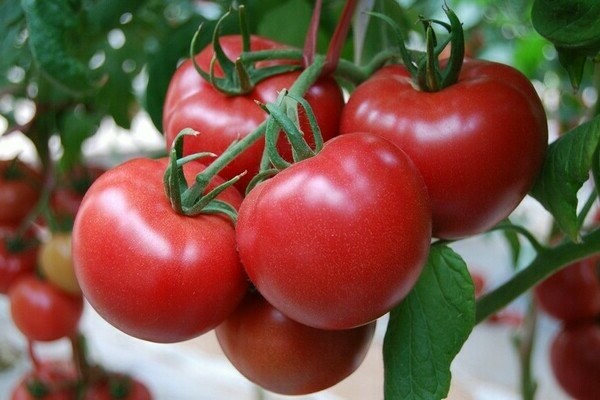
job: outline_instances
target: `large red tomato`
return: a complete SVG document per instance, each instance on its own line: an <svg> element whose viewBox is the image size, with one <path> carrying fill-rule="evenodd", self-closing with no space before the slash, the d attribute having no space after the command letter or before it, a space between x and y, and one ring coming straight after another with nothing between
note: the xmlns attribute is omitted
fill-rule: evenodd
<svg viewBox="0 0 600 400"><path fill-rule="evenodd" d="M215 327L231 313L242 299L247 289L247 280L236 251L234 227L230 220L222 215L206 214L190 217L177 214L173 210L163 188L163 173L167 164L166 160L141 159L126 162L104 173L90 188L85 196L75 221L72 238L72 254L76 275L84 294L91 304L107 321L128 334L143 339L158 342L174 342L193 338ZM241 195L231 187L219 197L236 207L241 203ZM189 181L204 168L200 163L189 163L185 169ZM213 183L223 183L218 178Z"/></svg>
<svg viewBox="0 0 600 400"><path fill-rule="evenodd" d="M298 395L311 393L326 389L345 379L359 367L367 353L375 330L375 322L348 330L325 330L312 328L294 321L283 314L267 302L260 295L252 294L246 299L233 315L216 329L217 338L225 354L235 367L250 380L268 390L285 395Z"/></svg>
<svg viewBox="0 0 600 400"><path fill-rule="evenodd" d="M290 88L300 72L292 72L270 77L261 82L247 95L229 96L218 91L198 74L191 61L187 59L176 72L171 81L166 97L163 115L163 123L168 147L183 128L192 128L201 134L188 140L184 146L184 154L206 151L221 154L234 140L242 138L252 131L266 118L266 114L254 101L259 101L263 103L274 102L281 89ZM319 80L308 92L305 97L312 107L325 140L337 134L339 121L344 102L342 91L333 79L328 78ZM246 150L220 173L227 180L245 171L249 171L237 184L238 188L243 189L258 170L265 142L261 140ZM242 41L239 35L221 37L221 42L224 52L233 60L242 52ZM264 50L282 48L281 44L256 36L251 36L251 50ZM195 56L199 65L204 71L209 71L213 50L211 45ZM299 111L302 129L309 139L310 129L304 112ZM282 138L280 149L286 159L291 159L289 145L285 146ZM221 69L216 68L217 75L221 75Z"/></svg>
<svg viewBox="0 0 600 400"><path fill-rule="evenodd" d="M547 123L543 106L532 85L520 72L506 65L476 60L465 60L458 83L436 92L419 91L415 88L407 70L402 66L389 66L380 70L353 92L343 112L340 127L342 133L361 131L376 133L392 141L406 152L422 173L431 199L433 215L433 236L450 239L470 236L487 230L508 216L528 193L542 166L547 145Z"/></svg>
<svg viewBox="0 0 600 400"><path fill-rule="evenodd" d="M7 294L10 286L16 281L19 276L33 272L36 266L39 246L29 231L24 238L16 238L17 228L8 226L0 226L0 294Z"/></svg>
<svg viewBox="0 0 600 400"><path fill-rule="evenodd" d="M600 322L591 320L578 324L564 327L552 341L550 350L551 366L555 376L561 387L571 396L578 400L596 400L600 398Z"/></svg>
<svg viewBox="0 0 600 400"><path fill-rule="evenodd" d="M570 265L557 272L542 282L534 288L535 299L542 309L555 318L565 321L574 321L594 318L600 316L600 265L600 256L593 256Z"/></svg>
<svg viewBox="0 0 600 400"><path fill-rule="evenodd" d="M83 297L66 293L49 283L39 279L34 275L29 275L21 278L12 285L9 291L11 317L17 327L30 341L52 341L71 336L77 332L83 309Z"/></svg>
<svg viewBox="0 0 600 400"><path fill-rule="evenodd" d="M0 160L0 224L19 224L35 206L40 196L42 183L40 174L31 167L18 160Z"/></svg>
<svg viewBox="0 0 600 400"><path fill-rule="evenodd" d="M238 247L242 262L251 280L268 301L290 318L307 325L323 329L346 329L368 323L386 313L407 295L419 276L428 254L431 235L431 212L423 180L410 159L395 145L375 135L359 133L337 137L329 141L318 155L295 164L253 189L240 207L237 229Z"/></svg>

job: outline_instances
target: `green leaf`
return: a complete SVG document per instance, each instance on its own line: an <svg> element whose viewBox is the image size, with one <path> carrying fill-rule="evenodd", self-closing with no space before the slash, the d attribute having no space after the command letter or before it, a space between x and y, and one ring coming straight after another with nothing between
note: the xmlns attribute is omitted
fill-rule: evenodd
<svg viewBox="0 0 600 400"><path fill-rule="evenodd" d="M518 265L519 260L521 253L521 245L518 234L512 230L503 230L502 232L503 236L506 241L510 251L512 265L515 270Z"/></svg>
<svg viewBox="0 0 600 400"><path fill-rule="evenodd" d="M76 8L78 2L69 0L22 0L21 3L26 16L29 46L33 55L45 77L61 88L73 94L83 94L94 89L96 84L87 65L76 57L77 52L76 45L81 44L84 40L81 36L83 32L79 12Z"/></svg>
<svg viewBox="0 0 600 400"><path fill-rule="evenodd" d="M390 400L401 399L405 400L442 399L448 395L451 378L450 365L468 337L475 323L475 301L473 284L466 265L459 255L445 245L432 245L430 252L429 259L419 280L409 295L401 304L391 311L383 346L384 366L384 385L385 399Z"/></svg>
<svg viewBox="0 0 600 400"><path fill-rule="evenodd" d="M579 241L579 226L577 214L577 208L578 202L577 193L582 186L589 178L590 170L597 176L600 169L597 156L600 139L600 115L593 119L571 130L555 141L549 146L541 173L530 194L541 203L554 217L561 230L573 241Z"/></svg>
<svg viewBox="0 0 600 400"><path fill-rule="evenodd" d="M596 0L536 0L533 5L531 16L534 28L543 36L554 44L559 55L559 61L567 71L574 87L578 88L583 76L584 66L588 57L593 57L600 52L600 3Z"/></svg>
<svg viewBox="0 0 600 400"><path fill-rule="evenodd" d="M277 40L283 43L301 48L304 43L313 8L304 0L286 0L268 12L261 21L258 26L258 34L264 36L271 38L277 38Z"/></svg>
<svg viewBox="0 0 600 400"><path fill-rule="evenodd" d="M534 28L543 36L559 47L568 48L591 48L595 47L597 52L600 47L600 24L597 23L600 19L600 3L596 0L535 0L533 5L531 17Z"/></svg>

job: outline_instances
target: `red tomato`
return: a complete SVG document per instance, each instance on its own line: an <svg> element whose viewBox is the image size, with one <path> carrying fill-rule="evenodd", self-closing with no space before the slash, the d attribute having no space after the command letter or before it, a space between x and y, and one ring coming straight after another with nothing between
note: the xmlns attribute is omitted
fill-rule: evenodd
<svg viewBox="0 0 600 400"><path fill-rule="evenodd" d="M36 369L27 373L13 390L10 400L76 400L77 377L75 369L72 365L61 362L45 362L36 367Z"/></svg>
<svg viewBox="0 0 600 400"><path fill-rule="evenodd" d="M84 195L87 190L91 185L101 174L105 172L105 169L97 166L85 165L80 165L70 171L60 179L55 189L52 193L50 199L50 205L55 218L60 220L64 220L68 218L73 219L78 210Z"/></svg>
<svg viewBox="0 0 600 400"><path fill-rule="evenodd" d="M52 341L71 336L77 332L83 309L83 298L79 296L74 296L66 293L49 283L41 280L32 274L21 278L12 285L9 291L10 308L13 321L17 327L30 341Z"/></svg>
<svg viewBox="0 0 600 400"><path fill-rule="evenodd" d="M294 320L320 329L347 329L371 322L387 312L407 295L419 276L428 254L431 236L431 214L425 186L413 163L398 147L376 135L360 134L340 136L329 141L318 155L295 164L253 189L240 207L237 229L238 248L242 262L251 280L270 303Z"/></svg>
<svg viewBox="0 0 600 400"><path fill-rule="evenodd" d="M560 270L536 286L534 290L535 299L540 307L554 318L568 322L586 319L592 319L600 315L600 256L594 256L572 264Z"/></svg>
<svg viewBox="0 0 600 400"><path fill-rule="evenodd" d="M18 277L24 274L29 274L35 270L39 246L31 242L34 238L28 233L24 239L27 242L14 238L17 228L5 226L0 228L0 294L7 294L10 286L16 281Z"/></svg>
<svg viewBox="0 0 600 400"><path fill-rule="evenodd" d="M4 225L9 224L16 225L20 223L34 207L39 199L42 185L39 173L31 167L24 163L18 160L0 160L0 224Z"/></svg>
<svg viewBox="0 0 600 400"><path fill-rule="evenodd" d="M187 60L176 72L171 81L166 97L163 115L163 124L166 135L167 146L170 147L176 135L184 128L192 128L201 134L184 143L184 155L208 150L219 155L235 140L245 136L252 131L266 118L266 114L254 101L266 103L275 101L280 90L291 87L300 72L292 72L268 78L261 82L248 94L237 96L228 96L215 89L196 72L191 60ZM305 97L312 107L325 140L337 134L339 121L344 102L342 91L333 79L327 78L319 81L309 90ZM265 142L261 140L246 150L221 172L224 179L229 179L245 171L249 172L238 182L237 187L243 190L253 176L257 173ZM221 44L226 54L233 60L242 52L242 41L239 35L221 37ZM281 44L256 36L251 36L251 50L264 50L282 48ZM209 71L213 50L211 45L196 56L196 60L203 70ZM279 148L285 158L291 159L291 151L282 136ZM301 127L310 139L310 129L305 114L300 112Z"/></svg>
<svg viewBox="0 0 600 400"><path fill-rule="evenodd" d="M268 390L285 395L298 395L311 393L326 389L345 379L359 367L367 353L375 330L375 322L348 330L325 330L308 327L292 320L273 307L259 295L250 295L231 317L216 329L217 338L225 354L235 367L248 379Z"/></svg>
<svg viewBox="0 0 600 400"><path fill-rule="evenodd" d="M85 393L84 400L150 400L153 398L147 387L139 381L128 376L114 374L110 374L107 379L91 386Z"/></svg>
<svg viewBox="0 0 600 400"><path fill-rule="evenodd" d="M450 239L464 237L484 232L508 216L521 201L530 189L542 166L548 141L546 116L542 104L530 82L520 72L506 65L478 60L465 60L458 83L434 93L415 90L406 68L396 65L383 68L353 92L344 110L340 124L341 133L362 131L375 133L389 139L405 151L422 173L431 199L433 215L433 236Z"/></svg>
<svg viewBox="0 0 600 400"><path fill-rule="evenodd" d="M552 370L561 387L571 396L578 400L596 400L600 398L600 323L589 320L580 324L564 327L552 341L550 353Z"/></svg>
<svg viewBox="0 0 600 400"><path fill-rule="evenodd" d="M135 159L107 171L88 190L76 218L72 236L72 253L75 271L83 293L99 314L116 327L132 336L155 342L175 342L193 338L215 327L231 313L242 299L247 288L247 280L236 252L234 225L225 216L203 214L193 217L182 216L173 211L163 188L163 173L167 164L167 160ZM218 198L229 202L235 207L241 203L241 196L235 189L231 188ZM186 164L185 170L189 181L205 167L200 164ZM218 178L212 183L222 183Z"/></svg>

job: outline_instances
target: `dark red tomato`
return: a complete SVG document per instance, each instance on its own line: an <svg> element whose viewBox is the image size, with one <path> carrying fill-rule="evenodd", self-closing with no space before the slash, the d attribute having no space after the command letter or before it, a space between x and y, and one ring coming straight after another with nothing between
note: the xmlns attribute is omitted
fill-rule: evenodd
<svg viewBox="0 0 600 400"><path fill-rule="evenodd" d="M478 60L465 60L458 83L434 93L415 90L406 68L396 65L383 68L353 92L344 110L340 124L341 133L362 131L375 133L389 139L405 151L422 173L431 199L433 215L433 236L450 239L464 237L484 232L508 216L521 201L530 189L542 166L547 145L547 123L543 106L532 85L520 72L506 65Z"/></svg>
<svg viewBox="0 0 600 400"><path fill-rule="evenodd" d="M0 224L4 225L8 224L15 225L19 224L35 206L40 196L42 183L40 174L34 169L26 164L18 160L0 160Z"/></svg>
<svg viewBox="0 0 600 400"><path fill-rule="evenodd" d="M217 338L225 354L235 367L249 380L270 391L286 395L299 395L312 393L331 387L346 378L358 368L364 359L371 343L375 328L375 322L348 330L325 330L309 327L292 320L283 314L258 295L250 295L233 315L216 329Z"/></svg>
<svg viewBox="0 0 600 400"><path fill-rule="evenodd" d="M72 365L61 362L45 362L37 366L34 370L27 373L13 390L11 400L76 400L77 378L75 369Z"/></svg>
<svg viewBox="0 0 600 400"><path fill-rule="evenodd" d="M57 186L50 196L50 206L55 218L62 220L67 218L74 219L86 191L97 178L106 170L102 167L90 165L80 165L70 170L66 175L61 177Z"/></svg>
<svg viewBox="0 0 600 400"><path fill-rule="evenodd" d="M167 160L135 159L122 164L104 173L88 190L76 218L72 236L72 253L75 271L82 291L93 307L110 323L131 336L155 342L175 342L193 338L215 327L231 313L242 299L247 289L247 280L236 251L235 234L232 222L222 215L202 214L195 217L182 216L173 211L163 188L163 175ZM241 201L241 195L231 187L219 197L237 207ZM205 167L200 164L186 164L185 170L189 181ZM224 181L215 178L213 185Z"/></svg>
<svg viewBox="0 0 600 400"><path fill-rule="evenodd" d="M550 350L551 366L554 374L561 387L571 396L578 400L596 400L600 398L600 325L599 321L593 322L592 320L563 328L552 341Z"/></svg>
<svg viewBox="0 0 600 400"><path fill-rule="evenodd" d="M107 379L95 384L86 391L85 394L84 400L150 400L153 398L147 387L139 381L128 376L115 374L110 374Z"/></svg>
<svg viewBox="0 0 600 400"><path fill-rule="evenodd" d="M12 285L9 291L10 308L12 318L17 328L31 341L52 341L71 336L77 332L83 309L83 297L70 295L51 284L39 279L34 275L29 275L21 278Z"/></svg>
<svg viewBox="0 0 600 400"><path fill-rule="evenodd" d="M398 147L378 136L360 133L340 136L329 141L318 155L295 164L253 189L240 207L237 229L238 248L244 266L252 282L271 304L296 321L321 329L346 329L369 323L387 312L407 295L419 276L428 254L431 236L431 214L425 186L413 163Z"/></svg>
<svg viewBox="0 0 600 400"><path fill-rule="evenodd" d="M569 322L586 319L592 319L600 315L600 256L593 256L565 267L554 274L535 287L534 294L538 305L550 315L557 319Z"/></svg>
<svg viewBox="0 0 600 400"><path fill-rule="evenodd" d="M28 233L24 238L16 238L17 228L8 226L4 226L0 228L0 294L7 294L10 286L22 275L31 273L35 270L39 246L35 240L32 233Z"/></svg>
<svg viewBox="0 0 600 400"><path fill-rule="evenodd" d="M241 96L228 96L215 89L197 73L191 61L187 60L176 72L171 81L166 97L163 115L163 124L166 136L167 146L170 147L176 135L184 128L193 128L201 134L188 140L184 146L184 154L206 151L221 154L234 140L244 137L255 129L266 118L266 114L254 101L259 101L263 103L274 102L281 89L290 88L300 72L292 72L268 78L261 82L248 94ZM309 90L305 97L312 107L325 140L337 134L339 121L344 102L342 91L333 79L327 78L319 81ZM244 152L223 170L221 174L227 180L245 171L249 172L238 182L237 187L243 190L253 176L257 173L265 141L260 141ZM242 43L239 35L221 37L221 42L224 52L234 60L242 51ZM256 36L251 36L251 50L263 50L280 48L284 45ZM209 71L213 50L211 45L196 56L197 62L205 71ZM310 130L305 114L299 112L302 130L306 133L307 139L311 137ZM291 159L291 152L282 135L279 148L285 158Z"/></svg>

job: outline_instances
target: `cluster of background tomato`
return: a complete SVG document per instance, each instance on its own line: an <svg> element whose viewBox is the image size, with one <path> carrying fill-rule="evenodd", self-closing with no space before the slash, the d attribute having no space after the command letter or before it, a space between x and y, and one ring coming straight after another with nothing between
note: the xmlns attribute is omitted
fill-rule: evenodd
<svg viewBox="0 0 600 400"><path fill-rule="evenodd" d="M600 386L597 381L600 376L600 256L596 255L567 266L536 286L534 290L535 300L542 310L560 322L560 329L552 340L550 350L550 364L557 381L568 394L578 399L594 399L600 397ZM600 212L597 213L593 222L596 226L600 223Z"/></svg>
<svg viewBox="0 0 600 400"><path fill-rule="evenodd" d="M15 325L28 341L31 370L24 375L13 391L11 400L43 399L62 400L80 398L92 400L119 398L128 399L151 399L150 394L143 384L127 376L106 371L95 365L95 375L89 386L82 385L81 364L85 355L76 356L76 351L85 351L78 344L81 339L78 329L84 306L84 300L75 275L71 255L71 234L69 230L85 191L102 170L94 167L79 167L60 177L48 194L44 188L44 180L38 171L17 159L0 160L0 294L7 296L10 303L10 314ZM34 344L38 342L50 342L67 339L75 343L73 358L65 360L41 360L35 355Z"/></svg>

